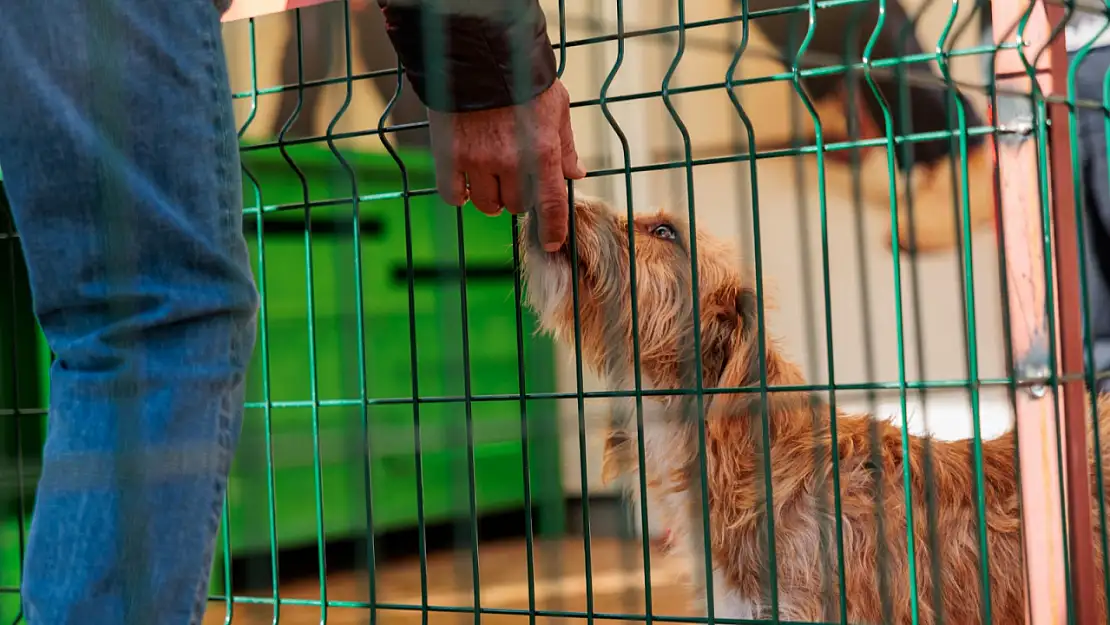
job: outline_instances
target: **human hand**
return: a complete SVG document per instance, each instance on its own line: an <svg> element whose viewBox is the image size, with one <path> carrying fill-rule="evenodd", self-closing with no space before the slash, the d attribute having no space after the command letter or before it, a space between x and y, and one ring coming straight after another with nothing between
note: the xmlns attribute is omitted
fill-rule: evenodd
<svg viewBox="0 0 1110 625"><path fill-rule="evenodd" d="M431 145L436 164L437 190L446 202L458 206L469 200L483 213L496 217L505 207L514 215L534 208L545 250L556 251L565 241L568 229L568 200L565 179L582 179L587 174L579 162L570 121L570 96L560 81L556 80L549 88L528 104L473 112L445 113L429 110Z"/></svg>

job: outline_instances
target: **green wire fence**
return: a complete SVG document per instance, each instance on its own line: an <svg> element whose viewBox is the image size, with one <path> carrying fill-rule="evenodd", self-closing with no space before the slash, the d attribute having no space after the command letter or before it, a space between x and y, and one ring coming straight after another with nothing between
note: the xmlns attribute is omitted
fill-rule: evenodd
<svg viewBox="0 0 1110 625"><path fill-rule="evenodd" d="M780 334L806 373L807 384L772 387L762 360L756 388L717 389L693 366L691 388L676 392L701 416L714 393L757 393L764 448L770 446L770 397L801 390L823 400L819 413L836 438L838 409L890 414L904 432L945 428L936 415L967 414L957 436L971 440L977 518L986 518L983 441L1016 422L1025 552L1028 614L1032 623L1095 623L1110 587L1105 518L1100 455L1093 483L1087 467L1087 422L1097 425L1094 309L1087 283L1097 277L1085 208L1095 182L1080 150L1098 117L1110 137L1110 72L1098 99L1080 94L1079 68L1096 57L1107 23L1067 52L1064 25L1076 15L1108 15L1110 3L856 0L553 0L543 2L561 78L571 91L576 138L590 176L568 190L602 197L627 214L662 207L737 243L755 279L760 352ZM656 395L637 366L630 388L606 388L583 364L575 278L575 345L561 347L535 332L539 322L524 305L516 217L485 218L470 206L448 207L436 195L424 113L398 67L374 9L328 1L290 11L230 20L224 26L242 147L245 231L262 300L242 438L232 471L205 623L342 623L488 621L784 622L774 517L767 514L767 559L759 615L720 614L724 590L709 582L700 614L649 537L657 533L643 470L632 501L596 486L603 428L624 397L632 400L642 463L645 405ZM0 623L19 622L19 579L47 408L49 351L35 329L18 240L0 197L0 429ZM822 538L815 546L831 622L850 623L839 454L827 449L833 497L821 500ZM924 570L911 529L905 573L889 570L891 544L877 542L882 621L945 623L941 594L969 589L907 593L908 608L894 604L894 585L917 589ZM921 468L903 462L898 482L909 525L925 523L929 552L941 551L932 449L927 443ZM698 419L701 560L682 573L713 581L705 423ZM989 529L982 521L977 535L979 622L992 622ZM770 453L761 456L765 506L775 506ZM881 537L886 497L880 475L874 499ZM444 37L433 27L425 44L442 56ZM629 220L630 279L636 285L634 231ZM697 240L690 235L691 268L697 284ZM695 324L693 363L701 361L700 328ZM511 59L527 88L525 56ZM929 578L940 579L939 558L929 558ZM633 335L631 360L639 364L642 345ZM915 501L912 485L922 480L926 501ZM1077 537L1098 535L1099 554ZM773 295L791 305L764 312ZM633 328L645 312L632 300Z"/></svg>

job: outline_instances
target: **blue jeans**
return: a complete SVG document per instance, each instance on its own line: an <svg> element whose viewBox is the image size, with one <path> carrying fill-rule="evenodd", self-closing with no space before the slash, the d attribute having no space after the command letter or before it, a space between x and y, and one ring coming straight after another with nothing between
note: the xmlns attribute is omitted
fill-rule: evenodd
<svg viewBox="0 0 1110 625"><path fill-rule="evenodd" d="M181 625L200 622L230 463L242 420L245 372L254 343L258 300L241 225L241 187L237 140L217 10L211 0L2 0L0 12L0 162L31 279L36 315L57 358L51 369L50 417L23 576L24 619L31 625Z"/></svg>

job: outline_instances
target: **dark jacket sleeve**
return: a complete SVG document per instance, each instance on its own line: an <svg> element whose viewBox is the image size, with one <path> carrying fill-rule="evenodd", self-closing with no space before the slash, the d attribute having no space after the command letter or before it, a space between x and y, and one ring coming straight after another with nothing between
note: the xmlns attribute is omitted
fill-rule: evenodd
<svg viewBox="0 0 1110 625"><path fill-rule="evenodd" d="M545 17L537 0L377 0L384 14L388 36L418 96L429 108L443 112L458 112L484 110L528 102L551 86L556 76L555 58L548 35ZM514 89L514 56L519 56L523 81Z"/></svg>

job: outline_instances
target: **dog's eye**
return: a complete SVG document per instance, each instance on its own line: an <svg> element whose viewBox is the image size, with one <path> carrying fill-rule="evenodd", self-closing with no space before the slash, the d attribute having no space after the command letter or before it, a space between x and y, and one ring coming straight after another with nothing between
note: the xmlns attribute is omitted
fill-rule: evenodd
<svg viewBox="0 0 1110 625"><path fill-rule="evenodd" d="M672 226L665 224L659 224L651 232L652 236L662 239L669 240L674 240L677 238L677 234Z"/></svg>

